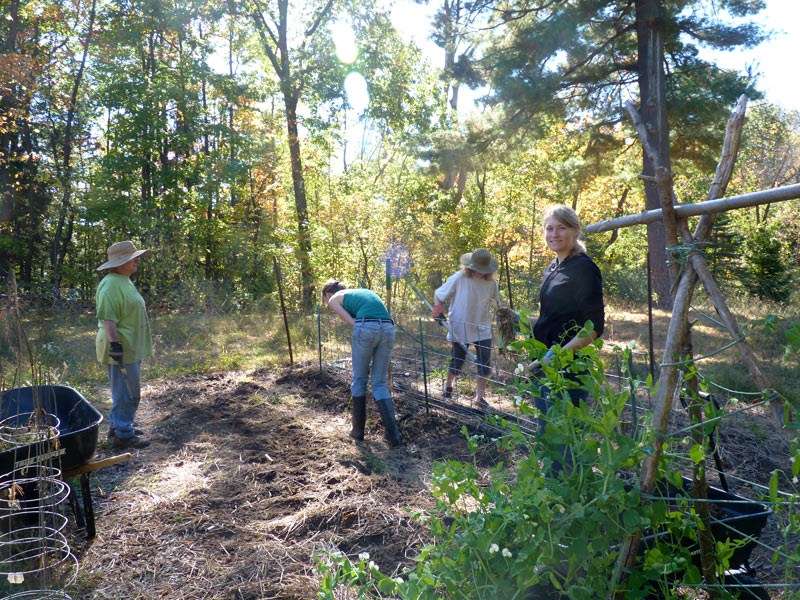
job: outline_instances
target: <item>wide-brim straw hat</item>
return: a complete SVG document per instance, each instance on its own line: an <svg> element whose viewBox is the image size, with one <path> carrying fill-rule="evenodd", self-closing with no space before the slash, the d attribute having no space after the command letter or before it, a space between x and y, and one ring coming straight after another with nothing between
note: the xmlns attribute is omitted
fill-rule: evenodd
<svg viewBox="0 0 800 600"><path fill-rule="evenodd" d="M137 250L132 241L122 241L112 244L107 251L108 260L96 269L98 271L120 266L135 258L140 257L144 258L152 254L150 249Z"/></svg>
<svg viewBox="0 0 800 600"><path fill-rule="evenodd" d="M487 274L496 272L498 268L498 262L492 257L490 252L487 249L479 248L470 253L463 254L460 259L461 264L467 268L482 274Z"/></svg>

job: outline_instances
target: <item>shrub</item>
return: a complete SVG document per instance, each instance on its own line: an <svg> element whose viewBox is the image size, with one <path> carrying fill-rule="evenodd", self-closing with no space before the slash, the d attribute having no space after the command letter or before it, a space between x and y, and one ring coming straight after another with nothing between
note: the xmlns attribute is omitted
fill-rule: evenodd
<svg viewBox="0 0 800 600"><path fill-rule="evenodd" d="M752 294L779 302L786 302L792 294L791 283L792 279L788 269L781 256L782 250L781 242L776 238L776 231L775 227L762 226L757 229L746 243L747 274L745 280L745 285Z"/></svg>

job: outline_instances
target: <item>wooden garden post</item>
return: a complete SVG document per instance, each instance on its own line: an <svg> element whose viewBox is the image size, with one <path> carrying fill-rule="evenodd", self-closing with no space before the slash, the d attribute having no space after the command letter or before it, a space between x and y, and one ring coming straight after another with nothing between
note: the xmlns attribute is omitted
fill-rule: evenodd
<svg viewBox="0 0 800 600"><path fill-rule="evenodd" d="M639 487L643 494L650 494L654 487L665 436L669 414L677 385L679 363L675 360L682 344L691 349L690 329L687 322L688 312L698 276L689 259L681 272L676 262L672 263L671 272L681 279L672 283L677 286L660 372L653 423L654 433L654 452L643 462ZM656 179L660 192L664 224L668 242L677 247L679 224L673 206L672 178L670 173L658 163L659 157L648 142L647 133L632 104L627 102L626 106L640 134L644 151L655 167ZM747 99L742 95L728 123L723 150L709 194L709 199L715 199L724 192L730 179L738 148ZM705 533L700 532L703 576L708 584L715 584L717 580L713 562L710 557L713 547L713 540L709 539L710 523L707 504L702 501L699 514L704 524ZM631 569L638 553L642 532L638 529L624 543L619 562L622 569ZM695 473L693 492L703 497L707 488L703 471ZM693 406L691 412L693 420L702 421L702 412L698 406ZM710 235L711 223L701 221L700 234ZM711 587L709 591L712 598L718 597L719 591ZM690 234L688 240L684 234L684 240L689 247L695 241ZM680 230L689 229L684 218L680 223ZM702 444L702 433L695 441Z"/></svg>

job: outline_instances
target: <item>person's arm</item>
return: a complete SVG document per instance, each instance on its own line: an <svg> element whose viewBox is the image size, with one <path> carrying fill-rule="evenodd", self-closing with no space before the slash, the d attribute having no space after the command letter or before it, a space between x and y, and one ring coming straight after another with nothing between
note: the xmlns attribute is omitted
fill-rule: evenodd
<svg viewBox="0 0 800 600"><path fill-rule="evenodd" d="M354 326L355 320L343 307L342 303L344 295L339 291L328 300L328 306L342 318L347 323L351 326Z"/></svg>
<svg viewBox="0 0 800 600"><path fill-rule="evenodd" d="M598 335L596 330L590 331L588 335L581 335L584 331L583 327L580 332L565 344L562 348L567 349L578 350L586 346L590 345L593 341L597 339Z"/></svg>
<svg viewBox="0 0 800 600"><path fill-rule="evenodd" d="M109 358L122 367L124 363L124 350L119 338L116 321L111 320L104 320L103 323L106 336L109 341Z"/></svg>
<svg viewBox="0 0 800 600"><path fill-rule="evenodd" d="M460 272L459 271L450 276L444 284L435 290L433 297L433 317L436 318L444 314L444 307L443 302L446 300L451 300L455 290L455 282Z"/></svg>
<svg viewBox="0 0 800 600"><path fill-rule="evenodd" d="M111 342L119 342L119 337L117 329L117 323L112 320L104 320L104 328L107 339Z"/></svg>
<svg viewBox="0 0 800 600"><path fill-rule="evenodd" d="M433 312L432 314L434 318L438 318L444 314L444 307L442 301L438 299L435 293L434 295Z"/></svg>
<svg viewBox="0 0 800 600"><path fill-rule="evenodd" d="M580 337L581 331L563 347L576 350L589 345L603 333L605 322L602 277L600 270L593 261L587 260L587 264L582 268L580 276L588 285L585 292L585 296L581 299L582 314L579 323L582 325L589 321L593 323L593 329L588 336Z"/></svg>
<svg viewBox="0 0 800 600"><path fill-rule="evenodd" d="M602 277L598 267L590 259L585 259L573 275L576 281L581 281L581 287L582 293L578 294L576 299L581 309L581 315L578 322L583 328L562 347L566 349L578 350L589 345L601 335L604 328L604 315ZM582 325L588 321L592 321L594 328L588 335L582 335L585 331Z"/></svg>

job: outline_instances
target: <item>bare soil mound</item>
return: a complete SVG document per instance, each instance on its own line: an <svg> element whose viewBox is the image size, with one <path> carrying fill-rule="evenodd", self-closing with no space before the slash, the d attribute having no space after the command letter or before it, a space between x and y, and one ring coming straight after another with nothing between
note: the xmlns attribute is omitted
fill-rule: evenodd
<svg viewBox="0 0 800 600"><path fill-rule="evenodd" d="M349 437L349 385L342 375L320 372L314 365L295 368L187 376L158 380L145 386L137 424L153 442L150 447L136 452L130 461L94 473L97 537L89 542L73 537L73 550L80 559L79 579L71 597L88 599L159 598L225 599L314 598L317 587L312 555L319 550L339 550L348 554L366 552L388 574L410 565L428 533L410 514L434 505L428 487L433 462L443 457L466 458L470 455L459 425L423 411L416 403L395 399L395 407L407 445L394 451L382 439L383 428L373 401L368 406L367 441L357 446ZM116 454L106 443L98 450L99 457Z"/></svg>
<svg viewBox="0 0 800 600"><path fill-rule="evenodd" d="M394 406L407 445L396 450L388 447L374 402L368 402L367 440L358 446L349 437L349 381L345 372L319 370L316 365L175 377L153 381L144 386L138 424L153 443L128 461L93 473L97 537L86 543L77 532L70 540L80 563L79 577L70 592L72 599L203 599L226 600L312 599L317 594L314 553L337 550L353 556L366 551L387 575L412 564L421 547L430 541L427 527L413 518L412 513L433 508L430 484L433 463L444 458L472 460L460 424L425 410L418 402L398 394ZM730 474L733 491L754 498L750 483L767 484L772 469L789 470L788 453L769 434L767 415L751 415L720 430L722 467ZM782 566L772 565L770 549L783 544L779 522L771 518L750 561L762 582L781 582ZM481 467L488 470L500 456L488 442L480 454ZM116 454L106 442L99 447L98 458Z"/></svg>

